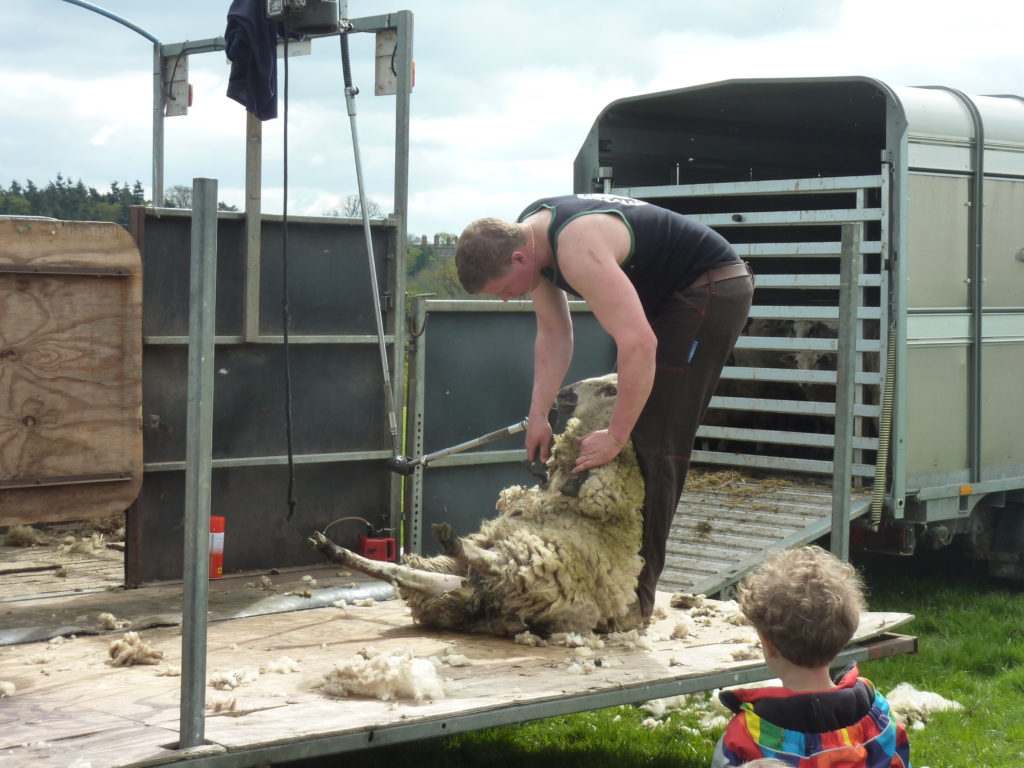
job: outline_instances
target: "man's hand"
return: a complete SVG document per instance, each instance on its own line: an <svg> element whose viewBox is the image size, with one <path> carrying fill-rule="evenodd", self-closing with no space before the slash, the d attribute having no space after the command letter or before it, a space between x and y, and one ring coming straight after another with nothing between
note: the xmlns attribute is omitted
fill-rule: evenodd
<svg viewBox="0 0 1024 768"><path fill-rule="evenodd" d="M550 456L550 452L553 440L553 433L552 428L547 419L542 417L530 417L527 427L525 441L527 457L528 461L535 461L546 462Z"/></svg>
<svg viewBox="0 0 1024 768"><path fill-rule="evenodd" d="M580 442L579 454L572 472L574 474L606 464L617 456L624 446L606 429L592 432L585 436Z"/></svg>

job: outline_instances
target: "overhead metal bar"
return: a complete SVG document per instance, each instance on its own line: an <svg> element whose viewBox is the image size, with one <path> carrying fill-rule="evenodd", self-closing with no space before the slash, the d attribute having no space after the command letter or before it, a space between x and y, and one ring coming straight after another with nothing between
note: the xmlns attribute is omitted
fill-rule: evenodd
<svg viewBox="0 0 1024 768"><path fill-rule="evenodd" d="M139 34L154 44L159 45L159 40L149 32L120 16L112 12L90 3L83 0L63 0L70 4L78 6L96 13L117 22Z"/></svg>
<svg viewBox="0 0 1024 768"><path fill-rule="evenodd" d="M662 185L613 188L614 193L643 199L669 197L713 196L717 197L735 195L747 196L765 194L793 193L794 194L855 192L865 188L877 188L881 183L881 177L877 175L846 177L819 177L799 179L786 179L751 182L721 182L687 185Z"/></svg>

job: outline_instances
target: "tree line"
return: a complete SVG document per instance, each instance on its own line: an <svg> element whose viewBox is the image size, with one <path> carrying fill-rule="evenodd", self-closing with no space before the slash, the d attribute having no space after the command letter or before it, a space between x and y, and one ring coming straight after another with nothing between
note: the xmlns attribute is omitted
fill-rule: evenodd
<svg viewBox="0 0 1024 768"><path fill-rule="evenodd" d="M0 186L0 214L42 216L68 220L95 221L112 221L128 228L128 210L131 205L140 205L145 203L144 191L139 180L133 184L112 182L108 192L100 192L92 187L87 187L80 179L75 183L58 172L56 179L41 187L29 180L22 184L15 180L6 188Z"/></svg>
<svg viewBox="0 0 1024 768"><path fill-rule="evenodd" d="M58 172L55 179L39 187L31 179L22 183L13 179L8 187L0 186L0 215L42 216L75 221L111 221L128 228L130 206L152 204L146 198L140 180L133 183L113 181L108 191L101 192L80 180L74 181ZM453 253L457 237L450 233L436 233L433 237L409 234L406 263L407 287L410 294L430 293L439 298L467 298L456 275ZM176 184L165 191L164 206L188 209L192 204L192 188ZM361 217L359 195L349 195L342 204L323 213L329 216ZM367 213L374 218L385 216L382 207L375 201L367 199ZM217 210L236 211L237 207L220 202Z"/></svg>
<svg viewBox="0 0 1024 768"><path fill-rule="evenodd" d="M13 179L8 187L0 186L0 215L41 216L74 221L111 221L128 228L130 206L151 204L145 197L141 182L137 180L133 183L112 181L109 191L103 192L88 186L81 179L74 181L58 172L55 179L40 187L29 179L23 184ZM165 191L165 207L191 208L191 187L173 186ZM218 210L234 211L238 208L219 202Z"/></svg>

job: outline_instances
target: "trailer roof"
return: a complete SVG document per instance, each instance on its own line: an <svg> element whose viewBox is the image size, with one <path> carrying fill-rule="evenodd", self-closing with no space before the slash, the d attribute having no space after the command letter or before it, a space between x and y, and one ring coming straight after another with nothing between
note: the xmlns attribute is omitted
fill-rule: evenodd
<svg viewBox="0 0 1024 768"><path fill-rule="evenodd" d="M974 96L946 86L892 86L869 76L725 80L678 89L621 98L610 103L596 119L590 136L598 135L604 124L682 124L695 129L727 126L734 135L744 134L757 139L813 137L827 135L830 141L891 146L906 137L912 142L954 144L965 148L973 142L978 118L987 149L1012 153L1018 156L986 159L986 172L1024 175L1024 98L1015 94ZM967 160L948 155L948 166L936 170L962 171Z"/></svg>

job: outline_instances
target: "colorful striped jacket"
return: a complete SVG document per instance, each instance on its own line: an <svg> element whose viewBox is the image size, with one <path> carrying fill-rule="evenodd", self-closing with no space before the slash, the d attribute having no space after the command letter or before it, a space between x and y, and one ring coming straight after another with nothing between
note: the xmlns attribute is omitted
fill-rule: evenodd
<svg viewBox="0 0 1024 768"><path fill-rule="evenodd" d="M718 744L712 762L712 768L737 766L760 757L773 757L795 768L910 768L909 745L905 728L892 717L887 700L867 679L858 676L856 665L851 665L837 678L837 687L828 691L796 693L782 687L735 689L721 692L719 699L735 714Z"/></svg>

